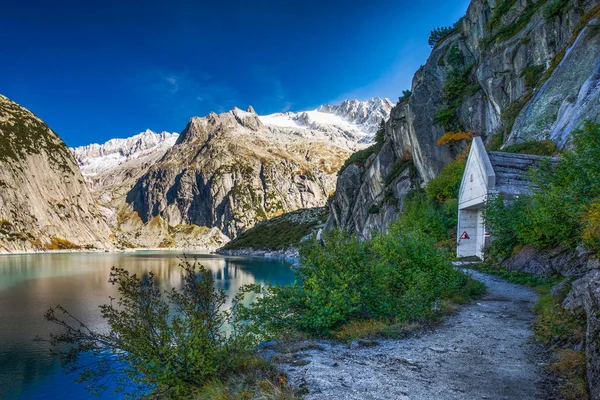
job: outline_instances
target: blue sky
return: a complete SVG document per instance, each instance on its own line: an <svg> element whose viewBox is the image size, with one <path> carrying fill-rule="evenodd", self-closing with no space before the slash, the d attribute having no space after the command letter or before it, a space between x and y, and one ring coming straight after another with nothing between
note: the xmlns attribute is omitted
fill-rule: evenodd
<svg viewBox="0 0 600 400"><path fill-rule="evenodd" d="M192 1L32 0L6 2L0 14L1 59L0 66L0 92L31 110L43 119L71 146L105 141L114 137L127 137L149 128L156 131L181 131L191 116L251 105L261 114L292 110L304 110L350 98L389 97L393 102L410 84L413 74L425 61L430 51L427 41L430 29L452 24L465 13L469 0L435 0L416 1L392 0L220 1L214 2Z"/></svg>

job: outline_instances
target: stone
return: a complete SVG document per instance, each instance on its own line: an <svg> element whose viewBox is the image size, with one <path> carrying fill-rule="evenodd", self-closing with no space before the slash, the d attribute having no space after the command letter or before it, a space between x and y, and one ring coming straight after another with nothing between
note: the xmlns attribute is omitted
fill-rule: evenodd
<svg viewBox="0 0 600 400"><path fill-rule="evenodd" d="M583 277L573 282L572 289L563 302L563 306L574 313L585 312L587 321L585 347L587 367L587 376L590 389L590 398L593 400L600 400L600 270L592 270Z"/></svg>

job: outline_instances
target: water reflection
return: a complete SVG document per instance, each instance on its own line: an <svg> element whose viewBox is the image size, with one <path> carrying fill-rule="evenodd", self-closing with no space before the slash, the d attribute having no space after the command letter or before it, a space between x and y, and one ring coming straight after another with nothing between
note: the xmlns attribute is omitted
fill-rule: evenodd
<svg viewBox="0 0 600 400"><path fill-rule="evenodd" d="M183 254L176 252L137 252L125 253L54 254L5 256L0 257L0 398L46 399L93 398L84 391L82 386L72 383L74 377L61 375L57 362L51 357L43 344L31 341L38 334L45 334L52 328L42 317L48 306L61 304L75 315L80 316L93 329L105 329L98 306L107 302L109 296L116 296L116 288L107 282L110 269L113 265L123 267L140 276L153 270L159 287L165 290L181 286L181 269L179 265ZM224 289L229 297L229 303L241 285L252 283L264 284L268 283L287 284L293 282L293 274L288 266L280 261L244 258L231 258L202 254L188 254L194 257L214 273L218 286Z"/></svg>

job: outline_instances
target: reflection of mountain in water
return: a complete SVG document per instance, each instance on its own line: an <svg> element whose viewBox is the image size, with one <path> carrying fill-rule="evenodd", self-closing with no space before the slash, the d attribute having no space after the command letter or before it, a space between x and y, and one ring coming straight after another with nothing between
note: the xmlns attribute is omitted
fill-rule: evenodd
<svg viewBox="0 0 600 400"><path fill-rule="evenodd" d="M107 283L112 265L122 267L140 276L153 272L160 288L164 290L180 287L182 282L180 263L183 254L178 252L137 252L133 253L42 254L7 256L0 257L0 398L6 398L9 391L21 399L37 398L52 399L93 399L78 385L72 382L75 376L62 376L58 364L50 355L45 345L31 341L37 335L45 335L53 328L42 317L48 306L62 305L94 329L107 329L97 306L107 303L110 296L117 296L116 287ZM282 262L276 260L232 258L202 254L192 254L187 257L193 262L194 257L214 274L218 287L223 288L229 297L227 307L231 302L231 297L235 295L240 286L251 283L266 284L287 284L293 282L293 274L290 268Z"/></svg>

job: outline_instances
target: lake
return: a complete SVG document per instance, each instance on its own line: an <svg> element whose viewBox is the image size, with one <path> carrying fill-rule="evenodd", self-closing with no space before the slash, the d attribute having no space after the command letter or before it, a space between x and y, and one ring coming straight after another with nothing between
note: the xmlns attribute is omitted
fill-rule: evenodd
<svg viewBox="0 0 600 400"><path fill-rule="evenodd" d="M58 362L50 353L46 344L32 341L36 335L46 336L54 326L44 320L43 315L49 306L62 305L93 328L105 328L98 306L107 303L110 296L116 296L116 287L108 283L109 271L112 266L119 266L139 275L153 270L161 288L180 287L182 269L178 265L184 253L173 251L141 251L126 253L62 253L0 256L0 399L99 399L86 392L84 385L73 382L77 375L63 373ZM187 256L195 256L202 264L213 272L217 285L225 290L230 299L240 286L251 283L266 284L288 284L293 282L294 276L288 264L274 259L230 257L186 252ZM111 393L106 393L102 399L117 399L122 397Z"/></svg>

